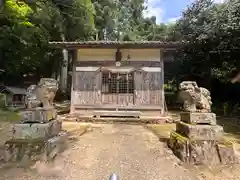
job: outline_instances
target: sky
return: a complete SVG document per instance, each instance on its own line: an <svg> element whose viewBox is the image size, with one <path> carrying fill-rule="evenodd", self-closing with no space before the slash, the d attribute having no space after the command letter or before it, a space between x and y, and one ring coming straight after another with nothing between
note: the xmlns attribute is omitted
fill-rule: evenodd
<svg viewBox="0 0 240 180"><path fill-rule="evenodd" d="M183 10L195 0L146 0L148 1L144 4L148 7L147 9L144 13L144 16L147 17L156 16L156 19L157 23L166 23L173 22L180 18ZM220 3L224 1L225 0L213 0L217 3Z"/></svg>

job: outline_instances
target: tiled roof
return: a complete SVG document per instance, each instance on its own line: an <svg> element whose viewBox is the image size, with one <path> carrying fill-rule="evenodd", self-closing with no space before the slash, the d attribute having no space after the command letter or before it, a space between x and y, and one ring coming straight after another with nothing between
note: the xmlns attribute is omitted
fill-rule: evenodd
<svg viewBox="0 0 240 180"><path fill-rule="evenodd" d="M60 42L49 42L50 46L54 47L58 48L56 47L62 48L60 47L73 48L77 48L75 47L83 48L87 48L91 47L96 48L132 48L130 47L137 48L176 48L180 46L184 45L184 43L176 42L171 42L153 41L82 41L68 42L64 42L58 41Z"/></svg>
<svg viewBox="0 0 240 180"><path fill-rule="evenodd" d="M26 89L22 88L15 87L5 86L4 87L2 90L3 92L5 90L11 92L13 94L18 94L22 95L26 94Z"/></svg>

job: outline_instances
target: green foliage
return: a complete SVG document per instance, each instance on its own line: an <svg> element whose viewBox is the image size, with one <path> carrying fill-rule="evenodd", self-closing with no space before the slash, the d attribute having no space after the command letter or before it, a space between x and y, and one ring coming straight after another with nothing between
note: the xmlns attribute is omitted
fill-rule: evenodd
<svg viewBox="0 0 240 180"><path fill-rule="evenodd" d="M202 79L208 80L212 78L216 78L222 81L229 81L229 77L233 71L239 68L240 62L238 59L240 46L239 40L240 30L240 26L239 22L240 18L240 0L231 0L221 4L216 4L209 0L200 0L194 2L183 14L183 16L177 23L174 29L173 39L186 42L190 44L177 55L177 58L180 63L180 69L183 76L187 74L194 77L198 76ZM183 78L182 75L177 77Z"/></svg>
<svg viewBox="0 0 240 180"><path fill-rule="evenodd" d="M0 14L0 68L1 70L0 77L2 81L9 81L16 84L17 83L24 79L24 77L30 75L39 78L43 76L50 77L54 72L58 71L60 52L48 48L48 41L59 41L63 40L62 37L69 41L74 41L78 39L85 39L90 38L95 27L94 26L94 13L95 13L93 5L90 0L70 0L66 1L54 0L49 1L47 0L40 0L30 4L26 3L23 1L7 0L4 8Z"/></svg>
<svg viewBox="0 0 240 180"><path fill-rule="evenodd" d="M0 93L0 109L6 109L6 105L5 107L6 103L6 98L5 94Z"/></svg>
<svg viewBox="0 0 240 180"><path fill-rule="evenodd" d="M240 44L239 40L240 34L240 0L229 0L221 4L217 4L210 0L197 0L190 5L182 14L182 18L175 23L165 24L156 24L156 17L151 17L147 18L143 17L144 5L144 0L72 0L48 0L28 1L24 1L6 0L6 4L0 13L0 81L10 82L15 84L22 81L25 76L46 77L50 77L53 73L58 74L60 64L62 57L61 51L49 49L48 44L49 41L60 41L64 40L68 41L85 40L142 40L177 41L188 42L190 45L183 49L179 50L175 58L174 81L170 84L177 84L182 80L198 80L203 82L198 85L208 87L211 78L224 82L228 81L232 71L238 70L240 66L239 55ZM167 89L176 89L177 86L170 85Z"/></svg>

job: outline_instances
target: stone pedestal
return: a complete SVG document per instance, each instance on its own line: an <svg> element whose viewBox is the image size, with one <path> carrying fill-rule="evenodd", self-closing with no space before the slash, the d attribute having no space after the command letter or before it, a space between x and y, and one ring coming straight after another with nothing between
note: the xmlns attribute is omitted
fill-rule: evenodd
<svg viewBox="0 0 240 180"><path fill-rule="evenodd" d="M181 121L189 124L205 124L216 125L216 114L214 113L208 113L192 112L185 112L181 113Z"/></svg>
<svg viewBox="0 0 240 180"><path fill-rule="evenodd" d="M25 111L20 114L21 118L21 123L46 123L50 121L51 120L57 119L57 110L51 107L47 108L38 107L36 108L29 109Z"/></svg>
<svg viewBox="0 0 240 180"><path fill-rule="evenodd" d="M172 132L168 144L173 151L176 156L184 162L195 165L207 165L230 164L239 163L235 155L233 144L230 142L226 142L223 137L223 127L216 125L216 115L212 113L193 113L187 112L181 114L181 121L176 124L176 132Z"/></svg>
<svg viewBox="0 0 240 180"><path fill-rule="evenodd" d="M223 138L223 127L216 125L206 125L208 124L200 125L194 125L185 123L180 121L176 123L176 132L194 140L218 140Z"/></svg>
<svg viewBox="0 0 240 180"><path fill-rule="evenodd" d="M14 139L6 141L5 146L5 161L10 162L8 161L15 162L19 162L25 164L30 161L40 160L47 161L52 159L59 153L63 151L64 151L67 146L67 133L65 132L61 132L56 136L46 140L38 139L29 140L23 139L24 140Z"/></svg>
<svg viewBox="0 0 240 180"><path fill-rule="evenodd" d="M62 128L62 122L59 120L53 120L46 123L28 123L14 124L12 130L12 139L22 139L26 140L37 139L45 139L53 137L59 134Z"/></svg>
<svg viewBox="0 0 240 180"><path fill-rule="evenodd" d="M231 142L227 142L223 140L219 141L209 140L192 140L183 136L182 135L172 131L171 136L168 145L173 151L176 156L181 160L186 163L194 165L213 165L226 164L224 165L230 164L234 164L238 163L238 161L234 153L234 150L233 145Z"/></svg>
<svg viewBox="0 0 240 180"><path fill-rule="evenodd" d="M34 108L28 109L21 113L21 119L20 123L13 125L12 132L12 138L5 143L5 161L15 161L19 162L24 165L31 161L36 160L40 160L47 161L53 159L57 154L61 152L66 148L67 142L67 133L62 131L62 121L57 118L57 113L56 109L50 107L48 108L36 107L38 108Z"/></svg>

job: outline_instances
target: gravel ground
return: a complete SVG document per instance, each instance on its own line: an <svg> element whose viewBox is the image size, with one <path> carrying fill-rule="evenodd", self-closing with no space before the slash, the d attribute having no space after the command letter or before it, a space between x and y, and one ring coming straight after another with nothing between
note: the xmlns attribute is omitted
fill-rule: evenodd
<svg viewBox="0 0 240 180"><path fill-rule="evenodd" d="M67 150L57 158L53 164L47 164L37 163L29 170L19 169L13 168L1 173L0 179L11 180L41 180L45 179L68 180L101 180L108 179L110 174L114 172L119 173L121 180L193 180L197 179L191 172L178 165L178 161L166 147L164 144L158 141L157 137L143 127L134 125L114 124L110 125L106 124L104 125L97 125L100 127L93 128L93 131L75 139L75 142L71 142L69 149Z"/></svg>

